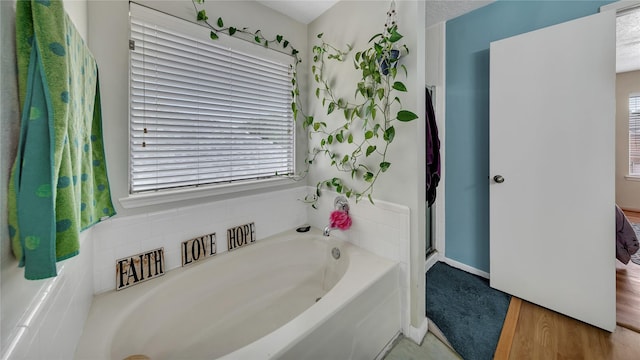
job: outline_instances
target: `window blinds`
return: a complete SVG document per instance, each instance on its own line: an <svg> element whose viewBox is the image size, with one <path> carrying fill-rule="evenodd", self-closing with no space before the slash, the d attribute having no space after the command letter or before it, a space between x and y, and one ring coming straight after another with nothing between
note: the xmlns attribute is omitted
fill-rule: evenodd
<svg viewBox="0 0 640 360"><path fill-rule="evenodd" d="M633 95L629 97L629 147L630 175L640 175L640 95Z"/></svg>
<svg viewBox="0 0 640 360"><path fill-rule="evenodd" d="M291 110L292 92L290 57L231 37L220 40L210 40L208 29L131 3L130 98L130 189L131 193L263 178L294 172L294 123Z"/></svg>

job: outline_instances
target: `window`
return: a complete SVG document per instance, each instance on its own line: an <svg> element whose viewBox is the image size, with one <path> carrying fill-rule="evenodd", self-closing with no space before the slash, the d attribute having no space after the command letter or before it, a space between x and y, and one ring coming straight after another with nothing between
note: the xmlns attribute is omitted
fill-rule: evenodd
<svg viewBox="0 0 640 360"><path fill-rule="evenodd" d="M238 38L221 35L216 41L209 39L210 29L131 3L130 98L130 193L135 193L256 180L294 172L294 124L291 107L292 97L291 69L292 57Z"/></svg>
<svg viewBox="0 0 640 360"><path fill-rule="evenodd" d="M629 172L630 176L640 176L640 94L632 94L629 98L629 165L630 163Z"/></svg>

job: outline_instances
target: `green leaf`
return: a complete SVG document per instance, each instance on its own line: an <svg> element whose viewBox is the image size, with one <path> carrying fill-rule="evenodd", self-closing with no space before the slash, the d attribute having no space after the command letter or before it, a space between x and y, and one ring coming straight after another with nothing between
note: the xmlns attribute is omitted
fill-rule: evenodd
<svg viewBox="0 0 640 360"><path fill-rule="evenodd" d="M396 31L396 29L393 29L393 30L390 37L389 36L389 41L393 43L398 41L399 40L403 37L401 34Z"/></svg>
<svg viewBox="0 0 640 360"><path fill-rule="evenodd" d="M279 43L281 43L282 39L283 41L283 36L281 35L277 35L276 37L276 41Z"/></svg>
<svg viewBox="0 0 640 360"><path fill-rule="evenodd" d="M344 141L344 137L342 132L340 132L336 134L336 137L335 137L338 142L341 143Z"/></svg>
<svg viewBox="0 0 640 360"><path fill-rule="evenodd" d="M205 10L199 10L197 14L197 20L200 21L205 21L209 18L208 17Z"/></svg>
<svg viewBox="0 0 640 360"><path fill-rule="evenodd" d="M349 134L347 140L348 143L351 144L353 143L353 135L351 134Z"/></svg>
<svg viewBox="0 0 640 360"><path fill-rule="evenodd" d="M377 93L379 100L382 100L385 94L385 92L384 88L379 88L377 91Z"/></svg>
<svg viewBox="0 0 640 360"><path fill-rule="evenodd" d="M383 50L382 46L381 46L378 44L374 44L374 48L377 54L380 55L382 54L382 50Z"/></svg>
<svg viewBox="0 0 640 360"><path fill-rule="evenodd" d="M391 143L393 140L395 136L395 130L393 126L392 126L387 129L386 129L384 133L383 138L387 143Z"/></svg>
<svg viewBox="0 0 640 360"><path fill-rule="evenodd" d="M321 125L321 124L316 122L316 123L313 124L313 127L314 131L318 131Z"/></svg>
<svg viewBox="0 0 640 360"><path fill-rule="evenodd" d="M371 194L368 194L368 198L370 202L370 203L375 205L373 200Z"/></svg>
<svg viewBox="0 0 640 360"><path fill-rule="evenodd" d="M289 45L289 41L285 40L283 43L283 48L285 48Z"/></svg>
<svg viewBox="0 0 640 360"><path fill-rule="evenodd" d="M319 33L318 35L317 33L317 38L322 38L323 34L324 33Z"/></svg>
<svg viewBox="0 0 640 360"><path fill-rule="evenodd" d="M410 111L404 110L400 110L397 114L397 118L399 121L406 122L411 121L418 118L418 116L414 113Z"/></svg>
<svg viewBox="0 0 640 360"><path fill-rule="evenodd" d="M326 140L324 139L322 139L320 143L322 147L324 147L326 143Z"/></svg>
<svg viewBox="0 0 640 360"><path fill-rule="evenodd" d="M363 179L368 182L372 182L374 177L374 174L371 172L367 172L363 175Z"/></svg>
<svg viewBox="0 0 640 360"><path fill-rule="evenodd" d="M232 36L236 33L237 29L234 27L229 27L228 31L230 36Z"/></svg>
<svg viewBox="0 0 640 360"><path fill-rule="evenodd" d="M392 87L394 87L392 88L399 91L406 92L407 91L406 86L401 82L397 82L399 81L395 82L394 83Z"/></svg>
<svg viewBox="0 0 640 360"><path fill-rule="evenodd" d="M210 34L210 38L213 40L217 40L219 38L217 34L213 31L211 31Z"/></svg>
<svg viewBox="0 0 640 360"><path fill-rule="evenodd" d="M376 150L376 146L375 145L371 145L367 147L366 155L367 157Z"/></svg>
<svg viewBox="0 0 640 360"><path fill-rule="evenodd" d="M365 139L367 140L372 138L374 134L373 131L370 130L365 132Z"/></svg>
<svg viewBox="0 0 640 360"><path fill-rule="evenodd" d="M313 125L314 117L312 116L307 116L305 119L305 124L304 122L305 127L307 127L311 125L312 123Z"/></svg>
<svg viewBox="0 0 640 360"><path fill-rule="evenodd" d="M221 17L220 16L217 20L217 23L218 27L222 27L224 26L223 21Z"/></svg>
<svg viewBox="0 0 640 360"><path fill-rule="evenodd" d="M341 162L343 164L349 161L349 157L348 155L344 155L344 156Z"/></svg>
<svg viewBox="0 0 640 360"><path fill-rule="evenodd" d="M388 162L381 162L380 165L380 169L382 172L386 172L390 166L391 164Z"/></svg>
<svg viewBox="0 0 640 360"><path fill-rule="evenodd" d="M328 105L328 110L327 114L331 114L334 110L336 105L334 102L330 102L329 107Z"/></svg>
<svg viewBox="0 0 640 360"><path fill-rule="evenodd" d="M318 88L317 87L315 92L316 98L318 98L319 100L320 89Z"/></svg>
<svg viewBox="0 0 640 360"><path fill-rule="evenodd" d="M327 138L328 145L329 144L331 145L333 142L333 135L329 135Z"/></svg>
<svg viewBox="0 0 640 360"><path fill-rule="evenodd" d="M260 43L261 43L261 40L259 36L257 34L254 38L255 42Z"/></svg>

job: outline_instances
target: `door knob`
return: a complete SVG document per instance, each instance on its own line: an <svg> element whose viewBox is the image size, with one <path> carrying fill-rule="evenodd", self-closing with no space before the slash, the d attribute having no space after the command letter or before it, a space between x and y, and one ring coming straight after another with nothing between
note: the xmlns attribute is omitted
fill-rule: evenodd
<svg viewBox="0 0 640 360"><path fill-rule="evenodd" d="M497 183L502 183L504 182L504 178L500 175L497 175L493 177L493 180Z"/></svg>

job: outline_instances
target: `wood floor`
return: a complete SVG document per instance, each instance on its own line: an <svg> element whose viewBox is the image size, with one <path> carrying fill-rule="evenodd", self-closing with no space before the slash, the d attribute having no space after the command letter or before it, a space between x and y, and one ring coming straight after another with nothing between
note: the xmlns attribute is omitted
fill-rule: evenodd
<svg viewBox="0 0 640 360"><path fill-rule="evenodd" d="M553 359L636 360L640 359L640 302L640 266L631 263L627 265L617 262L616 274L617 292L617 322L625 327L618 325L613 334L552 311L514 297L510 305L494 359L501 360L542 359ZM631 213L624 211L631 222L640 224L640 213Z"/></svg>
<svg viewBox="0 0 640 360"><path fill-rule="evenodd" d="M515 326L515 331L511 336L511 344L504 343L505 332L502 334L494 360L524 360L528 359L537 360L571 359L590 360L635 360L640 359L640 333L618 326L612 334L608 332L544 308L513 297L512 301L521 302ZM513 321L508 314L506 322Z"/></svg>

